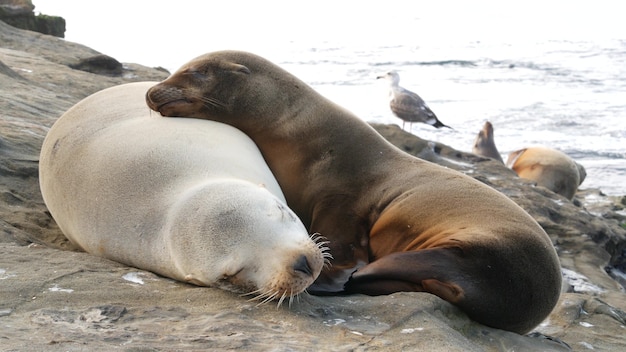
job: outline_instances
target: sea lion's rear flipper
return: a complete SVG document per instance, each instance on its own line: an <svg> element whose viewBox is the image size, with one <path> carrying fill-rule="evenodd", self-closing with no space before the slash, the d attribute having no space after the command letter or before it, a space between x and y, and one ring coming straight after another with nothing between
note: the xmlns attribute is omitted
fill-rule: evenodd
<svg viewBox="0 0 626 352"><path fill-rule="evenodd" d="M551 311L559 297L561 277L558 273L558 264L552 263L553 257L548 254L541 256L541 247L530 249L528 253L534 253L535 262L519 259L524 254L520 251L499 251L489 246L474 245L462 247L442 247L412 251L393 253L382 257L363 267L354 273L346 285L346 293L360 293L372 295L388 294L399 291L420 291L432 293L462 309L469 317L483 324L497 328L524 334L541 322Z"/></svg>
<svg viewBox="0 0 626 352"><path fill-rule="evenodd" d="M452 279L459 274L458 256L453 254L459 249L449 248L438 248L415 251L394 253L381 258L356 271L352 276L346 286L346 291L352 293L361 293L371 295L379 295L402 291L430 292L452 303L457 303L464 298L464 289Z"/></svg>

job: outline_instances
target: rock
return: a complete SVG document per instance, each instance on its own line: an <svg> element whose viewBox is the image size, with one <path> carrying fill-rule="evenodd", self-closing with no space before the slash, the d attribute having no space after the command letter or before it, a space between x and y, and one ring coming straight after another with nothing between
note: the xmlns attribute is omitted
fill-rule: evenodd
<svg viewBox="0 0 626 352"><path fill-rule="evenodd" d="M0 0L0 15L9 17L10 16L22 16L32 14L35 7L30 0Z"/></svg>
<svg viewBox="0 0 626 352"><path fill-rule="evenodd" d="M82 59L78 63L69 65L71 68L102 75L115 76L121 75L123 72L123 67L121 63L115 59L107 55L104 55L96 55Z"/></svg>
<svg viewBox="0 0 626 352"><path fill-rule="evenodd" d="M358 295L339 297L313 297L305 294L278 308L273 303L260 306L230 292L180 283L75 250L59 230L42 201L38 185L39 148L49 128L62 113L81 99L101 89L132 81L165 79L166 71L123 62L120 75L99 75L69 68L71 64L102 54L86 47L50 36L18 29L0 22L0 99L3 114L0 120L0 327L0 340L4 351L150 350L211 350L240 349L286 351L370 351L431 350L464 351L539 350L549 351L625 350L626 296L623 285L625 231L622 199L610 199L597 190L580 190L572 202L532 183L522 180L500 163L410 135L394 125L374 125L379 132L402 150L467 174L501 191L523 207L545 228L555 244L564 269L563 295L553 313L529 335L523 336L482 326L470 320L455 307L433 295L422 293L404 293L375 297Z"/></svg>
<svg viewBox="0 0 626 352"><path fill-rule="evenodd" d="M65 29L65 20L61 17L44 15L42 14L36 15L32 12L35 8L31 0L0 0L0 21L4 21L8 24L18 28L34 31L59 37L64 37Z"/></svg>
<svg viewBox="0 0 626 352"><path fill-rule="evenodd" d="M14 79L24 79L20 75L4 64L5 63L0 62L0 74L2 74Z"/></svg>
<svg viewBox="0 0 626 352"><path fill-rule="evenodd" d="M71 248L70 244L59 231L42 202L38 184L38 166L39 150L48 129L61 114L79 100L95 92L120 83L142 80L161 80L168 76L167 72L130 63L123 67L121 76L113 78L72 69L68 66L80 60L102 54L89 48L54 37L18 29L0 22L0 42L4 43L0 50L0 73L0 100L3 105L3 117L0 121L0 175L2 182L0 193L0 225L4 233L21 243L33 242L52 245L58 248Z"/></svg>

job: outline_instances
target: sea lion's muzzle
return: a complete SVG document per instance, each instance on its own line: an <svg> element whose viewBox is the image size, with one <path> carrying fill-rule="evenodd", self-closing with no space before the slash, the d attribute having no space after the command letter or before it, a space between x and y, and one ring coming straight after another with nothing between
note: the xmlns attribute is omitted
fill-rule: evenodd
<svg viewBox="0 0 626 352"><path fill-rule="evenodd" d="M146 94L146 102L149 108L160 113L163 116L176 116L178 111L183 107L193 103L189 98L185 96L182 88L171 86L166 86L161 84L157 84L149 89Z"/></svg>

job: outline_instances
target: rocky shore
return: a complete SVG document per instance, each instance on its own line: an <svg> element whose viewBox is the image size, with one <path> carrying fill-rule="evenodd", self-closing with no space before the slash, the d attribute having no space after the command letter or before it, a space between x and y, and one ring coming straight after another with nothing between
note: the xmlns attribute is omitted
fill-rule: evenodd
<svg viewBox="0 0 626 352"><path fill-rule="evenodd" d="M334 351L398 351L402 350L483 351L523 350L566 351L626 351L626 235L623 197L606 197L600 190L582 189L571 201L517 177L514 172L495 161L424 140L404 132L396 125L374 125L382 135L406 152L472 176L505 194L529 212L549 234L559 254L564 278L561 299L551 315L530 334L523 336L486 327L473 322L452 305L430 294L404 293L375 297L358 295L343 297L319 297L303 295L280 307L270 304L258 306L233 293L180 283L75 250L59 230L43 203L38 184L38 160L40 146L49 128L62 113L81 99L99 90L115 85L135 81L162 80L170 74L163 69L119 62L90 48L49 35L16 28L0 21L0 348L6 351L166 351L189 350Z"/></svg>

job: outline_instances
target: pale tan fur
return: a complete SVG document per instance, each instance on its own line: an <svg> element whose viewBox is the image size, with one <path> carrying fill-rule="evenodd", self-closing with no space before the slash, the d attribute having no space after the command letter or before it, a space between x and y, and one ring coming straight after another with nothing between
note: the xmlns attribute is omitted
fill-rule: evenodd
<svg viewBox="0 0 626 352"><path fill-rule="evenodd" d="M322 246L311 239L304 225L287 206L281 190L254 143L240 131L224 124L188 119L162 119L145 105L145 93L155 82L143 82L114 87L94 94L72 107L52 127L43 144L40 162L40 185L45 202L63 232L71 241L90 253L186 282L246 292L258 290L256 295L266 298L283 298L303 291L317 277L323 265ZM309 276L294 269L294 264L304 255L312 272Z"/></svg>
<svg viewBox="0 0 626 352"><path fill-rule="evenodd" d="M511 168L522 178L534 181L540 186L544 187L571 200L574 196L579 186L583 181L586 175L584 168L563 152L554 149L542 147L531 147L512 152L508 155L507 166Z"/></svg>

